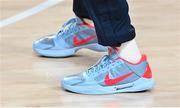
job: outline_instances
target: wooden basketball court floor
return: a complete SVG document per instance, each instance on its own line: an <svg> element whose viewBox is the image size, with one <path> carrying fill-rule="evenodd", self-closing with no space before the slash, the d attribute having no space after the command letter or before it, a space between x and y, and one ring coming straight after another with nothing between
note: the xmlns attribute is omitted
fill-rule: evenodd
<svg viewBox="0 0 180 108"><path fill-rule="evenodd" d="M137 31L137 41L141 50L147 54L156 80L156 86L152 91L140 93L122 93L111 95L83 95L66 92L60 88L60 80L65 76L81 72L96 62L100 57L107 53L99 53L84 49L80 51L74 56L70 58L51 58L39 57L34 54L31 47L33 41L41 37L41 36L57 32L63 23L73 16L73 12L71 11L72 5L72 0L64 0L58 4L14 23L4 26L0 28L0 63L1 61L0 70L1 82L0 90L1 96L0 105L5 107L12 106L18 107L23 106L36 107L40 106L47 107L61 106L62 107L99 107L103 108L122 107L134 107L173 106L180 106L180 0L129 0L131 17ZM36 6L47 1L43 0L0 0L1 8L0 7L1 12L0 19L2 21Z"/></svg>

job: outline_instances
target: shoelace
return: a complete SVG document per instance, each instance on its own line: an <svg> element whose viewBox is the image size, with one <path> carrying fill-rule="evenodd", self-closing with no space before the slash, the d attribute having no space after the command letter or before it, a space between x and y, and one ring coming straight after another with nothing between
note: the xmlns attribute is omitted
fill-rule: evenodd
<svg viewBox="0 0 180 108"><path fill-rule="evenodd" d="M76 22L77 20L76 19L78 18L72 18L66 22L61 26L64 27L69 24L72 23Z"/></svg>
<svg viewBox="0 0 180 108"><path fill-rule="evenodd" d="M75 25L77 25L77 21L75 19L71 19L71 20L64 24L62 30L61 29L58 33L58 37L61 36L67 36L67 34L70 34L79 30L80 28Z"/></svg>
<svg viewBox="0 0 180 108"><path fill-rule="evenodd" d="M104 68L108 68L110 66L108 65L112 63L111 62L108 55L106 55L102 57L100 61L99 59L99 63L98 61L97 64L94 65L87 70L86 74L91 77L92 77L96 76L100 74L100 71L101 73ZM102 60L103 59L105 60Z"/></svg>

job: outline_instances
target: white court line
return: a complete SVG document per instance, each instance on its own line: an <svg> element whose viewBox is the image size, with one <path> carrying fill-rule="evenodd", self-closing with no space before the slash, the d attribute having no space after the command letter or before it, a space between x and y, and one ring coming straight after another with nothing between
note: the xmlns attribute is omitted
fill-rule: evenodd
<svg viewBox="0 0 180 108"><path fill-rule="evenodd" d="M11 17L4 20L0 21L0 28L16 22L22 20L26 18L42 11L59 3L65 0L47 0L47 1L36 6L23 12Z"/></svg>

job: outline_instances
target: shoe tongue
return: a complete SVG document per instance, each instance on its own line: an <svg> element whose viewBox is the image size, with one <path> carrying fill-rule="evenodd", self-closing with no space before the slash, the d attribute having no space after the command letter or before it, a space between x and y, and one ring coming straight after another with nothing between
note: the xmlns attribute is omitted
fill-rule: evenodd
<svg viewBox="0 0 180 108"><path fill-rule="evenodd" d="M99 60L97 62L94 66L99 64L105 61L110 58L112 60L119 58L119 54L118 49L114 48L116 49L112 48L108 48L108 52L109 54L104 56Z"/></svg>
<svg viewBox="0 0 180 108"><path fill-rule="evenodd" d="M119 56L119 52L117 48L108 48L109 57L113 60L118 58Z"/></svg>
<svg viewBox="0 0 180 108"><path fill-rule="evenodd" d="M75 23L76 21L76 24L80 24L84 22L78 17L75 17L71 19L65 23L62 27L64 27L72 23Z"/></svg>
<svg viewBox="0 0 180 108"><path fill-rule="evenodd" d="M92 66L95 66L107 60L105 59L108 59L108 55L103 56L101 59L99 59L95 65Z"/></svg>
<svg viewBox="0 0 180 108"><path fill-rule="evenodd" d="M78 17L76 17L75 19L77 24L80 24L85 23Z"/></svg>

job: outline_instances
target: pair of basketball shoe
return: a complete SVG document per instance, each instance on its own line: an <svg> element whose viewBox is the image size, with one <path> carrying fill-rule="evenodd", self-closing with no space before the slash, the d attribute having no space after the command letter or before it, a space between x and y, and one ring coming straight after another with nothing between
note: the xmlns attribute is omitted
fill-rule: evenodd
<svg viewBox="0 0 180 108"><path fill-rule="evenodd" d="M61 82L61 86L66 90L77 93L88 94L105 94L125 92L135 92L149 90L153 88L154 84L154 80L148 63L145 55L142 55L141 60L137 63L131 63L127 61L120 57L119 57L118 53L115 49L111 48L107 48L98 44L96 33L94 26L87 24L83 23L82 20L77 17L71 19L63 25L61 30L57 33L49 36L44 37L38 40L33 43L33 50L38 54L42 56L53 57L66 57L74 55L77 51L83 48L91 49L92 50L102 52L108 51L110 53L104 56L94 65L85 71L79 74L69 76L64 78Z"/></svg>

